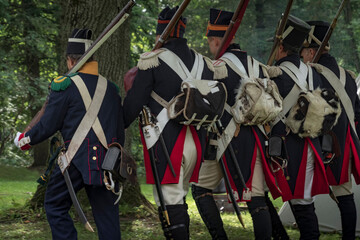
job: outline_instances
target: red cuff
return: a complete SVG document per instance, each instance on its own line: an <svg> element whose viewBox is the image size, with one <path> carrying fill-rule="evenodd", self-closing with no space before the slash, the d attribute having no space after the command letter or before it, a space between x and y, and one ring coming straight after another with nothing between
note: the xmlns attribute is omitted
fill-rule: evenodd
<svg viewBox="0 0 360 240"><path fill-rule="evenodd" d="M20 149L24 151L25 150L27 150L31 148L30 144L26 144L22 146L20 146L21 140L22 139L25 137L25 133L22 133L19 137L18 142L19 140L19 143Z"/></svg>

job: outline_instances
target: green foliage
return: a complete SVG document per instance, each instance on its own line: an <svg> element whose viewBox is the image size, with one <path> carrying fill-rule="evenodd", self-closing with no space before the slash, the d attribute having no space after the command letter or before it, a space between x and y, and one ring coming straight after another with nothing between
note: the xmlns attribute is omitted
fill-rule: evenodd
<svg viewBox="0 0 360 240"><path fill-rule="evenodd" d="M10 147L13 139L17 131L21 131L31 118L39 109L46 98L48 85L50 81L56 74L55 70L57 65L55 44L58 28L56 21L57 6L54 1L36 0L10 1L12 0L0 0L0 53L2 57L0 60L0 123L0 161L3 163L19 165L19 157L23 160L21 165L29 165L29 154L23 154L16 150Z"/></svg>

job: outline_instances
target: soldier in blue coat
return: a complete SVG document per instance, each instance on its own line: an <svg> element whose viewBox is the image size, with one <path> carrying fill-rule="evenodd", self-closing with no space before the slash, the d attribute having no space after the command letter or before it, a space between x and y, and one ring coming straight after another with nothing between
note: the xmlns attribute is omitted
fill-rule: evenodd
<svg viewBox="0 0 360 240"><path fill-rule="evenodd" d="M64 148L68 147L78 127L86 112L86 108L80 92L72 79L75 75L81 77L92 99L99 79L98 63L91 58L77 73L67 76L60 76L52 81L48 104L43 115L38 123L30 131L18 135L15 140L15 144L23 150L27 149L41 142L60 131L64 141ZM103 180L103 174L101 167L108 146L103 146L92 126L73 158L68 171L76 193L84 187L90 203L97 228L99 239L107 240L114 239L121 239L118 204L114 205L117 197L105 188ZM77 239L77 232L69 213L72 203L66 183L58 165L56 165L53 171L47 187L45 198L45 208L53 239ZM108 82L104 98L97 117L108 144L115 142L124 144L124 135L123 114L120 96L116 85L107 80ZM75 29L68 40L67 55L67 65L69 69L75 64L91 44L91 30L85 29Z"/></svg>
<svg viewBox="0 0 360 240"><path fill-rule="evenodd" d="M183 37L186 26L186 18L181 17L171 33L169 39L164 43L163 48L150 52L142 54L138 63L139 69L133 83L124 100L125 127L128 127L138 116L145 104L149 107L152 115L156 117L159 122L165 126L161 128L165 144L175 175L170 170L169 165L166 159L166 154L158 138L152 147L147 141L146 143L143 132L141 131L144 154L144 159L146 171L146 182L149 184L154 184L154 179L150 163L151 151L153 151L162 191L169 218L170 226L167 222L160 207L159 207L159 216L166 239L189 239L189 216L187 212L187 205L184 200L187 194L189 187L189 182L197 182L199 170L203 156L203 152L206 134L202 128L198 130L193 126L184 125L173 119L168 119L167 110L156 97L154 99L154 93L161 97L164 101L168 102L180 92L182 79L167 63L171 61L179 63L174 57L162 59L164 53L174 53L181 60L190 72L195 64L195 52L188 47L187 40ZM159 15L156 33L158 39L179 7L173 8L166 7ZM201 75L202 79L213 79L213 67L210 59L201 56L199 58L203 65L202 73ZM154 197L157 205L160 206L160 200L154 186Z"/></svg>
<svg viewBox="0 0 360 240"><path fill-rule="evenodd" d="M233 191L237 201L246 201L253 220L254 231L256 239L271 239L272 230L270 213L266 203L265 194L266 185L268 186L274 198L281 197L281 192L276 185L275 179L265 153L265 144L266 138L264 130L255 125L238 125L236 129L232 133L233 137L230 143L235 153L236 158L249 191L244 197L244 190L234 164L228 151L225 151L223 158L232 188L227 191ZM219 183L223 176L219 163L213 155L209 154L200 169L199 182L192 185L192 192L199 212L213 239L227 239L221 218L213 197L212 193ZM243 82L245 77L249 77L254 72L258 72L251 77L264 77L265 66L259 63L248 55L247 52L241 50L239 45L232 42L222 57L214 62L215 74L215 78L224 83L228 92L227 105L233 106L240 87ZM229 12L217 9L210 9L210 20L207 27L206 35L208 39L210 51L214 56L219 49L221 42L233 16L233 12ZM230 112L224 110L224 114L221 120L222 125L226 128L233 117ZM231 61L240 70L235 70L226 62Z"/></svg>
<svg viewBox="0 0 360 240"><path fill-rule="evenodd" d="M342 102L342 112L337 123L332 130L335 133L340 150L340 154L335 156L326 169L328 180L338 201L338 205L341 214L342 232L343 239L355 239L356 223L357 218L353 192L352 187L351 173L353 174L356 184L360 184L360 147L359 136L360 130L358 122L360 121L360 102L357 93L357 87L355 81L355 76L353 73L346 71L340 67L334 57L329 54L330 45L327 45L318 62L322 74L328 71L334 72L333 80L342 84L338 87L333 87L329 80L328 76L322 75L324 87L331 88L337 92ZM304 44L301 54L305 62L311 62L315 55L320 44L323 40L329 28L329 23L321 21L309 21L308 23L312 29ZM348 110L345 110L343 100L347 97L351 100L347 106ZM340 95L340 88L345 89L345 96ZM347 111L352 111L353 119L349 118ZM351 122L354 124L355 128L352 126Z"/></svg>
<svg viewBox="0 0 360 240"><path fill-rule="evenodd" d="M318 223L314 207L313 198L315 195L328 193L328 184L325 171L319 138L301 137L289 130L280 116L287 116L289 112L283 111L273 124L271 134L273 136L281 136L284 140L284 147L286 150L283 157L287 159L288 164L284 171L279 171L275 173L277 182L282 192L283 201L290 201L294 215L300 231L300 239L318 239L320 235L318 227ZM276 66L268 71L274 73L271 77L276 83L285 104L293 98L297 101L300 90L295 94L292 90L300 87L304 92L321 86L321 78L314 68L308 68L305 64L300 61L299 51L306 36L310 30L310 26L301 20L295 17L290 15L286 25L282 41L276 54Z"/></svg>

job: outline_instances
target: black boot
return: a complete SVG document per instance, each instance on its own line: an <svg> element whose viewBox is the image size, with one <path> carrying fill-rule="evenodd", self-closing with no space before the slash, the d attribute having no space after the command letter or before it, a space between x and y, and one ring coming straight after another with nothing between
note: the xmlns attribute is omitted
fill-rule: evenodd
<svg viewBox="0 0 360 240"><path fill-rule="evenodd" d="M271 219L269 211L265 201L265 197L252 197L251 201L247 203L248 209L252 217L255 239L260 240L264 240L271 239L272 229L271 223Z"/></svg>
<svg viewBox="0 0 360 240"><path fill-rule="evenodd" d="M340 210L341 215L342 231L342 239L350 240L355 239L356 226L357 216L356 208L353 194L349 194L351 195L346 195L337 197L338 201L339 201L338 206Z"/></svg>
<svg viewBox="0 0 360 240"><path fill-rule="evenodd" d="M167 205L166 207L168 212L170 224L169 226L167 222L160 207L158 208L159 216L163 231L164 231L164 236L165 236L167 240L188 240L189 238L189 231L187 226L188 222L188 216L187 211L184 205L182 204L180 205Z"/></svg>
<svg viewBox="0 0 360 240"><path fill-rule="evenodd" d="M290 204L293 213L297 224L300 231L300 239L306 240L310 240L319 239L320 235L317 216L316 217L314 203L306 205L296 205Z"/></svg>
<svg viewBox="0 0 360 240"><path fill-rule="evenodd" d="M266 204L268 207L271 219L272 229L272 238L275 240L289 240L289 236L288 236L286 231L274 206L268 195L268 192L265 193L265 198Z"/></svg>
<svg viewBox="0 0 360 240"><path fill-rule="evenodd" d="M199 212L213 240L226 240L228 239L225 231L223 227L223 223L218 208L212 195L212 190L204 188L198 186L192 185L192 195L194 199Z"/></svg>

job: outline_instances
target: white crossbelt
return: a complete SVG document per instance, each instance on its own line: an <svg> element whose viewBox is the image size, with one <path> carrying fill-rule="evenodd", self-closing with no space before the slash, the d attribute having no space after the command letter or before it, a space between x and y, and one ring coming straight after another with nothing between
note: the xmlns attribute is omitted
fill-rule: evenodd
<svg viewBox="0 0 360 240"><path fill-rule="evenodd" d="M86 113L80 123L72 138L67 150L65 154L69 165L89 131L94 124L103 101L107 87L107 81L103 76L99 75L98 81L94 95L92 100L88 108Z"/></svg>
<svg viewBox="0 0 360 240"><path fill-rule="evenodd" d="M168 65L182 80L182 81L186 81L192 78L200 79L202 75L204 67L204 63L203 59L201 55L195 52L195 58L191 73L183 62L176 54L169 50L167 50L159 54L159 58L164 61L164 63ZM157 116L157 122L156 126L147 126L143 127L143 131L147 131L147 136L149 136L145 138L147 149L150 149L158 140L160 135L169 121L170 120L167 112L168 104L170 104L155 92L153 90L151 93L151 97L163 107L163 108Z"/></svg>
<svg viewBox="0 0 360 240"><path fill-rule="evenodd" d="M249 73L248 75L244 66L240 60L234 53L226 52L221 58L230 68L242 78L249 78L249 77L253 78L259 77L260 71L260 65L258 61L254 59L250 56L247 56L248 69ZM221 136L219 138L218 142L217 155L216 159L219 160L222 156L230 143L233 137L237 127L237 125L233 117L230 121ZM231 106L226 103L225 105L225 109L231 116ZM257 125L264 135L266 135L263 125Z"/></svg>
<svg viewBox="0 0 360 240"><path fill-rule="evenodd" d="M300 66L298 69L292 62L284 62L280 64L280 68L289 75L289 76L295 83L293 87L284 99L283 102L283 110L271 124L271 126L275 126L280 120L285 124L286 115L290 110L296 103L301 92L301 91L305 91L309 88L306 79L308 75L308 72L312 72L309 75L309 81L312 90L313 88L312 69L308 66L302 62L300 62Z"/></svg>
<svg viewBox="0 0 360 240"><path fill-rule="evenodd" d="M79 75L75 75L75 76L71 78L77 87L83 100L86 110L88 110L90 106L90 104L92 100L88 90L84 82L80 76ZM103 146L104 148L108 149L108 145L103 129L99 120L97 116L96 119L92 127L96 135Z"/></svg>
<svg viewBox="0 0 360 240"><path fill-rule="evenodd" d="M337 93L344 108L347 116L349 120L351 126L353 130L357 137L357 134L354 119L355 121L355 115L352 105L353 107L351 100L348 95L345 89L346 78L346 74L344 69L343 68L339 66L340 74L340 80L335 74L335 73L328 68L322 65L316 64L322 69L321 73L328 81L336 92Z"/></svg>

